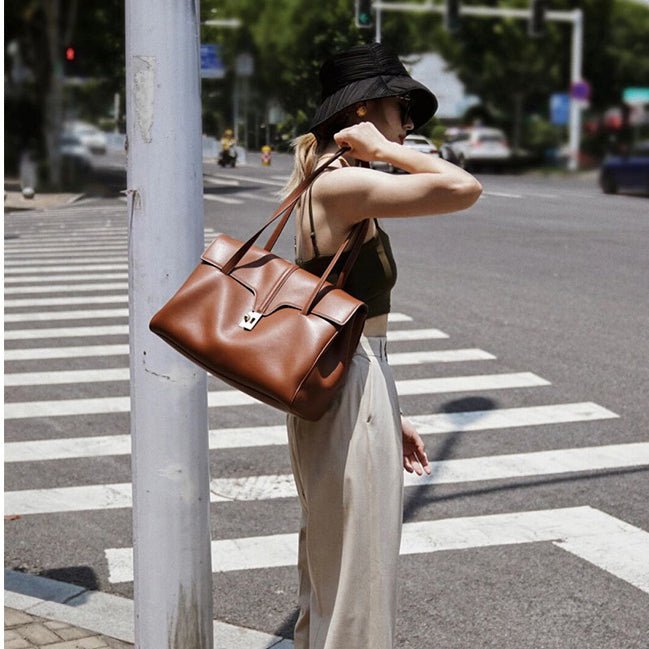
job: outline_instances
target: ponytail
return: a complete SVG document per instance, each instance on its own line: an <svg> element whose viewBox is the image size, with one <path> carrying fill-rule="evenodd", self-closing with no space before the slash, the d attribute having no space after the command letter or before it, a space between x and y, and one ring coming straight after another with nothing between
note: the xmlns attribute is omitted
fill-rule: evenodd
<svg viewBox="0 0 649 649"><path fill-rule="evenodd" d="M291 142L294 149L294 165L292 173L286 185L281 192L283 196L287 196L306 178L315 170L319 152L321 148L315 135L311 133L307 133L297 137Z"/></svg>

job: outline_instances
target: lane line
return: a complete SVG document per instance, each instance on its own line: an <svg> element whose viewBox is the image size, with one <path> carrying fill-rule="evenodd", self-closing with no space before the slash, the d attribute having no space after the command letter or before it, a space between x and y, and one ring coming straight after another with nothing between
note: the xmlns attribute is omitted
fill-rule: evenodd
<svg viewBox="0 0 649 649"><path fill-rule="evenodd" d="M101 257L94 257L87 260L72 260L68 263L63 265L58 261L47 260L42 262L37 262L37 266L31 266L36 260L32 259L16 262L6 263L4 268L13 269L8 273L5 270L5 274L20 274L30 272L26 269L32 269L34 273L44 274L44 268L47 268L47 272L57 272L66 270L70 271L89 270L95 270L100 267L112 270L127 269L128 263L115 263L123 261L125 255L117 255L119 256Z"/></svg>
<svg viewBox="0 0 649 649"><path fill-rule="evenodd" d="M17 287L5 287L5 295L19 295L43 293L56 293L60 292L77 293L113 290L124 290L128 291L128 282L121 282L119 283L103 283L85 284L49 285L43 284L39 286L33 286L27 287L23 286Z"/></svg>
<svg viewBox="0 0 649 649"><path fill-rule="evenodd" d="M77 310L65 311L32 312L8 314L4 314L4 319L6 323L14 323L18 322L25 323L45 322L65 320L78 320L116 318L128 317L129 313L128 307L115 309L108 308L95 310L86 310L82 308Z"/></svg>
<svg viewBox="0 0 649 649"><path fill-rule="evenodd" d="M549 542L574 554L645 592L649 592L649 533L592 507L584 506L568 508L497 514L409 523L404 524L400 553L404 555L425 554L434 552L530 543ZM278 535L218 540L211 543L213 572L221 572L287 566L295 566L297 557L297 534L278 534ZM105 550L110 583L125 583L133 580L133 548L112 548ZM612 544L610 538L615 544L615 557L610 557L605 550Z"/></svg>
<svg viewBox="0 0 649 649"><path fill-rule="evenodd" d="M63 370L5 374L5 386L50 385L72 383L92 383L118 380L129 381L128 368L115 369ZM395 366L435 363L463 362L493 359L495 357L478 349L449 350L407 353L394 353L390 355L390 365ZM115 325L103 327L80 327L67 330L51 329L11 330L5 332L5 340L20 340L71 337L82 337L96 335L106 336L111 335L128 335L128 325ZM119 378L115 378L116 372L120 372Z"/></svg>
<svg viewBox="0 0 649 649"><path fill-rule="evenodd" d="M93 252L127 252L127 242L118 244L102 245L82 245L71 247L55 247L50 250L45 250L41 247L37 247L11 251L5 249L5 260L19 259L26 255L31 253L39 259L74 258L86 255L91 258Z"/></svg>
<svg viewBox="0 0 649 649"><path fill-rule="evenodd" d="M452 392L481 391L544 386L551 384L531 372L483 375L397 381L397 390L400 396L431 394L440 394ZM95 414L125 413L130 411L130 397L107 397L43 401L5 402L5 420L43 417L72 416ZM208 392L208 407L225 407L258 404L259 402L245 394L235 390L219 390Z"/></svg>
<svg viewBox="0 0 649 649"><path fill-rule="evenodd" d="M470 411L409 417L421 434L443 434L457 432L474 432L499 428L509 428L604 420L620 417L615 413L592 402L583 402L530 407L511 408L488 411ZM4 442L5 462L49 461L62 459L131 454L131 435L106 435L100 436L38 440L19 442ZM217 429L209 430L209 449L233 449L288 444L285 425L269 426ZM124 370L104 370L108 372L121 372Z"/></svg>
<svg viewBox="0 0 649 649"><path fill-rule="evenodd" d="M486 191L482 195L489 196L509 198L513 198L520 199L524 197L520 194L515 194L502 192Z"/></svg>
<svg viewBox="0 0 649 649"><path fill-rule="evenodd" d="M103 318L124 317L128 317L128 308L88 310L81 308L77 310L65 311L39 312L33 312L13 314L5 314L5 322L23 322L27 323L52 321L61 320L81 320ZM389 322L405 322L412 321L412 318L404 314L396 313L389 315ZM66 326L59 329L61 337L65 335L64 332L70 330ZM31 331L29 328L23 331Z"/></svg>
<svg viewBox="0 0 649 649"><path fill-rule="evenodd" d="M85 274L77 276L64 274L56 275L49 274L30 277L14 277L9 281L5 281L5 287L12 287L17 285L35 283L45 281L55 281L74 282L85 281L90 282L96 280L104 281L109 280L128 279L128 273L107 273L103 274Z"/></svg>
<svg viewBox="0 0 649 649"><path fill-rule="evenodd" d="M278 198L267 197L262 195L257 195L253 193L241 192L236 195L243 197L241 198L256 200L260 201L274 204L278 204L279 200L279 196Z"/></svg>
<svg viewBox="0 0 649 649"><path fill-rule="evenodd" d="M70 297L54 298L18 298L4 299L5 308L20 307L53 306L93 304L114 303L128 303L128 296L120 294L105 296Z"/></svg>
<svg viewBox="0 0 649 649"><path fill-rule="evenodd" d="M244 201L232 198L213 195L214 194L203 194L203 199L218 202L226 204L243 204Z"/></svg>
<svg viewBox="0 0 649 649"><path fill-rule="evenodd" d="M254 177L246 176L243 180L244 182L252 184L265 184L275 186L283 187L285 184L285 182L275 181ZM221 179L230 180L230 177L226 175L216 174L212 174L211 177L217 179Z"/></svg>
<svg viewBox="0 0 649 649"><path fill-rule="evenodd" d="M64 272L68 274L72 277L80 273L87 271L93 272L103 270L109 271L122 270L128 270L128 263L117 263L119 264L100 262L95 263L77 265L76 264L48 266L47 273L58 272ZM26 266L12 270L5 267L4 276L16 276L24 277L31 273L34 277L47 276L40 265L35 266Z"/></svg>
<svg viewBox="0 0 649 649"><path fill-rule="evenodd" d="M5 350L5 360L9 361L83 357L92 356L108 356L129 354L129 348L128 344L109 344L107 345L96 345L61 347L15 349ZM388 332L388 341L416 341L449 337L436 329L419 329L417 330L400 330ZM113 303L126 301L110 296L96 299L101 302ZM73 304L85 304L83 298L78 298ZM85 303L90 303L90 297Z"/></svg>
<svg viewBox="0 0 649 649"><path fill-rule="evenodd" d="M404 487L421 487L443 484L463 484L475 482L557 475L649 466L649 442L624 444L501 455L431 462L432 475L421 477L404 472ZM27 515L123 508L132 507L131 483L119 483L11 491L5 492L5 515ZM231 479L213 479L210 483L210 501L214 503L237 501L257 501L297 497L296 488L292 474L247 476Z"/></svg>

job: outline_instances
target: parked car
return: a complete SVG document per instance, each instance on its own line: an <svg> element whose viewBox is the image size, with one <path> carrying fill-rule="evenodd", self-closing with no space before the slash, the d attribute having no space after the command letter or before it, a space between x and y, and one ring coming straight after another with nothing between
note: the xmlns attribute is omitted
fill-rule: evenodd
<svg viewBox="0 0 649 649"><path fill-rule="evenodd" d="M61 159L62 178L65 183L70 184L75 184L86 179L93 169L92 155L87 146L83 143L79 137L69 134L63 134L59 140L59 152Z"/></svg>
<svg viewBox="0 0 649 649"><path fill-rule="evenodd" d="M606 194L614 194L621 190L626 191L641 192L649 195L649 139L636 144L626 153L607 156L601 166L599 180L600 187Z"/></svg>
<svg viewBox="0 0 649 649"><path fill-rule="evenodd" d="M80 140L82 144L86 146L91 153L97 155L106 153L107 145L107 135L97 127L89 123L75 120L64 123L64 136L76 137Z"/></svg>
<svg viewBox="0 0 649 649"><path fill-rule="evenodd" d="M461 129L450 135L442 148L441 154L443 158L455 163L467 170L488 166L504 167L511 161L512 153L503 130L486 127L475 127L473 128Z"/></svg>
<svg viewBox="0 0 649 649"><path fill-rule="evenodd" d="M406 135L403 145L423 153L439 156L436 146L427 138L421 135L415 134ZM372 168L385 168L386 171L393 173L400 171L399 169L388 163L372 163Z"/></svg>

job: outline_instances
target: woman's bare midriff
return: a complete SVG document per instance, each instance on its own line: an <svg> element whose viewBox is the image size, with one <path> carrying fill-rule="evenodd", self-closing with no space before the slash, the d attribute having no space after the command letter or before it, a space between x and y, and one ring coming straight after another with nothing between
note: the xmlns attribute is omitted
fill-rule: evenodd
<svg viewBox="0 0 649 649"><path fill-rule="evenodd" d="M378 336L384 336L387 334L388 318L388 314L384 314L376 316L367 319L364 324L363 335L367 337Z"/></svg>

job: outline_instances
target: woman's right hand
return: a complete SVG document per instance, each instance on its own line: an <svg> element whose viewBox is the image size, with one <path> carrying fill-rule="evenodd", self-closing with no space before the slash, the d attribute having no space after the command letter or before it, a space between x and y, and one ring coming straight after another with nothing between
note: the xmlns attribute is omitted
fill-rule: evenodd
<svg viewBox="0 0 649 649"><path fill-rule="evenodd" d="M380 152L391 144L376 127L372 122L362 122L343 129L334 135L334 140L339 147L350 147L349 155L356 159L368 162L374 161L382 156Z"/></svg>

